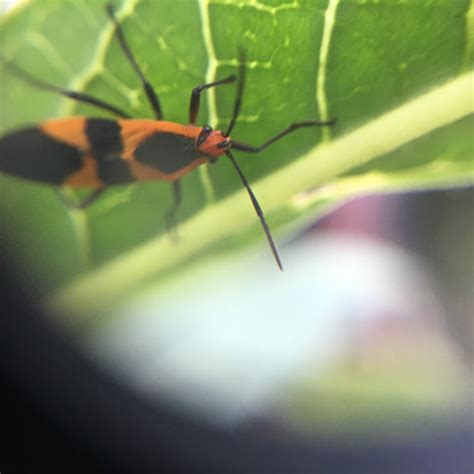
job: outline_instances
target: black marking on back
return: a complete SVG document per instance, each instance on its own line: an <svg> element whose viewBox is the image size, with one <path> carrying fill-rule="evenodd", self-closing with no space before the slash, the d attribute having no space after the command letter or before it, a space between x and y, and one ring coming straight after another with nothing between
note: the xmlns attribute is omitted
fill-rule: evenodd
<svg viewBox="0 0 474 474"><path fill-rule="evenodd" d="M71 174L80 169L82 162L82 152L74 147L60 142L43 133L39 128L28 128L8 135L0 139L0 171L29 180L44 182L59 185Z"/></svg>
<svg viewBox="0 0 474 474"><path fill-rule="evenodd" d="M190 164L200 156L195 148L195 143L194 139L182 135L171 133L157 132L151 136L137 147L134 154L137 160L167 174L171 174Z"/></svg>
<svg viewBox="0 0 474 474"><path fill-rule="evenodd" d="M90 143L92 153L98 164L98 178L106 185L129 183L135 179L132 175L127 163L121 156L123 149L120 132L121 132L120 126L117 121L104 119L88 119L86 122L85 132Z"/></svg>

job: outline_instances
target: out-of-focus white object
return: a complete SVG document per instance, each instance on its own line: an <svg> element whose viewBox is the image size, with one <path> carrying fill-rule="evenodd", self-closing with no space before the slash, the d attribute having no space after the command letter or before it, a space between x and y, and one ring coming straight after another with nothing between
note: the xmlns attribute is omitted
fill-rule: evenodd
<svg viewBox="0 0 474 474"><path fill-rule="evenodd" d="M19 6L23 3L26 3L27 0L0 0L0 15L1 15L7 12L13 8Z"/></svg>
<svg viewBox="0 0 474 474"><path fill-rule="evenodd" d="M284 273L278 272L267 254L254 258L236 259L217 263L215 268L193 271L164 293L150 292L132 305L125 307L88 342L95 356L150 398L158 394L174 404L201 414L220 423L232 424L277 411L284 403L287 387L293 387L310 375L313 382L350 354L362 354L374 345L374 334L389 321L402 328L427 327L442 335L443 314L429 277L415 258L396 247L373 240L329 234L280 249L285 267ZM442 336L443 352L453 354L448 337ZM422 331L418 331L420 345L426 344ZM397 342L401 355L404 350L403 339Z"/></svg>

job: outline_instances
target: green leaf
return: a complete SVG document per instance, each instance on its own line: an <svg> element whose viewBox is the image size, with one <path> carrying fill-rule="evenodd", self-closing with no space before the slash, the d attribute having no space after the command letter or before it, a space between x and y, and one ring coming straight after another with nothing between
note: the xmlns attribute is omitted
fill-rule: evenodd
<svg viewBox="0 0 474 474"><path fill-rule="evenodd" d="M474 2L469 0L418 0L413 2L337 0L163 0L145 3L130 0L116 3L117 14L138 61L159 94L167 120L186 122L190 91L195 86L235 72L239 47L247 50L248 73L242 113L233 134L238 141L259 144L295 120L338 118L335 128L299 130L258 155L235 154L256 193L278 241L342 201L357 194L471 185L474 180L472 132L474 127L473 83L474 31ZM193 264L258 243L273 266L259 223L245 191L230 164L223 159L216 165L204 166L184 178L184 202L180 210L179 243L175 246L166 233L162 215L171 203L168 183L147 183L112 190L86 211L68 211L50 188L0 175L0 211L5 246L20 273L37 295L49 295L52 307L81 307L81 313L93 314L103 312L152 281L163 281ZM119 106L135 117L152 117L139 82L119 48L100 1L33 2L11 12L0 23L2 54L34 75L52 83L84 91ZM54 117L74 115L107 116L104 112L32 88L1 68L0 128L5 131ZM208 91L202 101L200 122L224 129L230 118L234 94L232 85Z"/></svg>

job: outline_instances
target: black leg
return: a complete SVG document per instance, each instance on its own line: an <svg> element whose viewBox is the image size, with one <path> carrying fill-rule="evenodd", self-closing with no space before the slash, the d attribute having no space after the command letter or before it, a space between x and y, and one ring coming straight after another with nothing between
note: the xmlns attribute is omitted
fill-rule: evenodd
<svg viewBox="0 0 474 474"><path fill-rule="evenodd" d="M91 96L87 94L77 92L52 85L42 81L30 75L20 67L8 61L0 56L0 61L4 63L9 70L19 78L37 88L60 94L76 101L86 103L110 112L118 116L125 118L131 118L119 108L112 105L104 101Z"/></svg>
<svg viewBox="0 0 474 474"><path fill-rule="evenodd" d="M81 201L77 203L71 202L58 188L57 191L58 195L65 205L70 208L75 209L84 209L88 207L94 203L102 194L107 188L103 187L95 190L85 198Z"/></svg>
<svg viewBox="0 0 474 474"><path fill-rule="evenodd" d="M234 158L231 152L227 151L226 153L237 172L242 182L246 189L261 223L269 244L274 257L279 268L283 270L282 264L274 241L267 223L262 210L247 180Z"/></svg>
<svg viewBox="0 0 474 474"><path fill-rule="evenodd" d="M236 78L235 74L228 77L214 82L201 85L194 88L192 92L190 101L189 110L189 120L191 124L195 124L199 112L200 100L200 95L202 91L206 89L224 84L228 84L234 82Z"/></svg>
<svg viewBox="0 0 474 474"><path fill-rule="evenodd" d="M243 151L248 152L255 153L261 151L280 139L294 131L300 128L306 127L319 126L332 126L335 122L335 118L327 121L318 121L314 120L295 123L292 124L260 146L254 146L233 141L232 139L232 148Z"/></svg>
<svg viewBox="0 0 474 474"><path fill-rule="evenodd" d="M127 43L122 30L115 16L112 4L108 3L106 7L106 11L113 22L115 26L115 30L117 38L123 51L142 83L143 88L157 119L162 120L163 116L159 100L152 86L147 80L135 59Z"/></svg>
<svg viewBox="0 0 474 474"><path fill-rule="evenodd" d="M177 180L172 183L172 204L170 208L165 215L165 219L168 231L175 241L177 240L176 223L176 214L181 202L182 198L181 181Z"/></svg>

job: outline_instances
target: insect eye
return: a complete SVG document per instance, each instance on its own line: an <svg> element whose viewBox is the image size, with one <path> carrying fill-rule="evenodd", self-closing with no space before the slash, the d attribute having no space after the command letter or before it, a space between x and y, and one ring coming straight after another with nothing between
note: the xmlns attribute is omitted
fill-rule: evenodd
<svg viewBox="0 0 474 474"><path fill-rule="evenodd" d="M212 128L211 127L206 125L206 126L203 127L198 137L197 142L197 146L201 146L210 134L212 132Z"/></svg>
<svg viewBox="0 0 474 474"><path fill-rule="evenodd" d="M221 149L225 149L226 148L229 146L230 142L229 140L224 140L224 141L218 144L217 143L217 148Z"/></svg>

